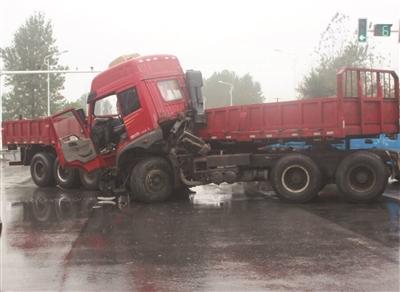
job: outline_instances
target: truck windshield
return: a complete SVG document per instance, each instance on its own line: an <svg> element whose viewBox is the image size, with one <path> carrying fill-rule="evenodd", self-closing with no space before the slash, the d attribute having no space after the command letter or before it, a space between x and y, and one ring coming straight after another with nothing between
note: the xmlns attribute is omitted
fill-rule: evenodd
<svg viewBox="0 0 400 292"><path fill-rule="evenodd" d="M99 100L95 103L94 111L94 115L99 117L100 116L107 116L118 115L117 104L117 96L115 95L111 95Z"/></svg>

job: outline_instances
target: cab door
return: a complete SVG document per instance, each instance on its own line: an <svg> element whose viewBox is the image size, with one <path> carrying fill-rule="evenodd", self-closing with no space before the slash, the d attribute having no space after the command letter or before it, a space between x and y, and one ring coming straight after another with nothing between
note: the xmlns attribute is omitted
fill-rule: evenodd
<svg viewBox="0 0 400 292"><path fill-rule="evenodd" d="M96 152L93 142L90 137L87 130L84 125L84 114L80 115L78 111L71 109L52 116L51 117L56 140L56 151L62 167L75 167L82 168L89 172L104 166L104 161Z"/></svg>
<svg viewBox="0 0 400 292"><path fill-rule="evenodd" d="M118 99L121 106L120 113L123 119L126 130L130 141L138 137L154 129L153 124L147 105L144 101L144 98L141 99L139 96L140 91L136 87L132 87L118 93Z"/></svg>

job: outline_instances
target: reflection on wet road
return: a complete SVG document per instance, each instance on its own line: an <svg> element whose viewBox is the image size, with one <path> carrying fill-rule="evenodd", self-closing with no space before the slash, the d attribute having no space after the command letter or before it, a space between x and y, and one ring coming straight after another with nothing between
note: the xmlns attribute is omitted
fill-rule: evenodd
<svg viewBox="0 0 400 292"><path fill-rule="evenodd" d="M240 185L205 186L196 188L196 194L161 204L149 205L132 203L111 205L107 204L98 205L96 198L100 193L77 190L68 191L55 188L38 189L28 181L22 184L2 184L2 220L5 225L1 237L1 273L3 290L61 290L86 291L90 290L109 291L116 290L125 291L250 290L306 289L325 290L399 290L398 246L399 202L396 198L399 186L392 184L386 192L395 195L371 205L354 205L342 202L338 197L334 188L328 187L316 202L305 205L292 205L280 203L268 189L260 192L246 190Z"/></svg>

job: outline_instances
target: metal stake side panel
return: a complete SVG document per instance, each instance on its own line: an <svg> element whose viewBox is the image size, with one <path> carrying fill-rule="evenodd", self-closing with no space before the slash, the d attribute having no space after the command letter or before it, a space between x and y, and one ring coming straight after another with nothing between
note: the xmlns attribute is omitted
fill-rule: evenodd
<svg viewBox="0 0 400 292"><path fill-rule="evenodd" d="M342 139L346 137L375 136L382 133L389 134L399 133L399 85L398 78L394 71L352 68L344 68L337 73L337 96L312 98L283 102L235 106L211 109L207 109L207 127L200 129L198 134L205 140L224 140L247 141L265 139L273 140L280 139L292 140L299 139Z"/></svg>

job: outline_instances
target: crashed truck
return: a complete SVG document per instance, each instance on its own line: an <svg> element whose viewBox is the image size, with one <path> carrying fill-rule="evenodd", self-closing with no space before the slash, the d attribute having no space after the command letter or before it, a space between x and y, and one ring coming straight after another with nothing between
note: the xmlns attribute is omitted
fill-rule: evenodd
<svg viewBox="0 0 400 292"><path fill-rule="evenodd" d="M269 181L279 197L286 202L303 203L312 200L327 183L335 183L345 199L354 202L367 202L378 198L383 192L390 176L399 176L399 152L376 149L355 150L348 147L340 149L331 146L356 138L375 138L382 134L393 135L399 132L399 81L395 71L357 68L343 68L336 73L337 91L335 96L280 102L231 106L204 110L202 91L203 79L200 71L183 71L177 58L172 55L135 56L116 63L93 79L87 100L88 114L82 109L68 109L48 117L30 120L3 121L3 144L10 149L20 149L22 159L9 164L30 166L33 181L41 188L56 185L70 189L81 183L88 188L98 188L112 192L125 191L137 201L152 203L166 200L183 188L212 183L216 184L240 182ZM305 141L309 147L299 149L267 146L295 140Z"/></svg>

